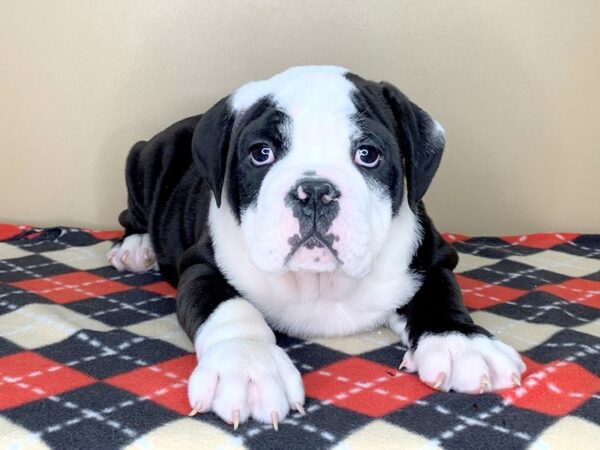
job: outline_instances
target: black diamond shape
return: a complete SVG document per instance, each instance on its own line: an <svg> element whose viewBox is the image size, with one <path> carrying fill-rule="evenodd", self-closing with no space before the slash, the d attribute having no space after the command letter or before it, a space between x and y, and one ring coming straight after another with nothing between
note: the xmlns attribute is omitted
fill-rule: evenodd
<svg viewBox="0 0 600 450"><path fill-rule="evenodd" d="M442 445L446 448L465 449L477 442L485 444L485 448L525 448L540 434L558 419L515 407L509 406L497 414L492 414L480 423L487 423L489 426L470 425L465 421L467 428L446 440L442 440Z"/></svg>
<svg viewBox="0 0 600 450"><path fill-rule="evenodd" d="M14 242L13 244L26 251L33 253L41 253L51 251L63 250L69 247L63 243L52 241L38 240L33 242L31 241L22 241Z"/></svg>
<svg viewBox="0 0 600 450"><path fill-rule="evenodd" d="M590 335L572 330L562 330L543 343L525 352L526 356L542 364L557 360L570 361L583 367L594 374L600 374L600 339Z"/></svg>
<svg viewBox="0 0 600 450"><path fill-rule="evenodd" d="M309 341L302 341L288 346L282 347L301 373L305 373L310 372L319 368L342 360L348 357L346 354L314 343Z"/></svg>
<svg viewBox="0 0 600 450"><path fill-rule="evenodd" d="M139 401L136 396L126 391L101 383L95 384L52 397L56 400L45 399L23 405L3 412L9 419L34 432L42 432L41 439L53 448L77 448L96 449L119 448L152 430L179 418L178 415L150 401Z"/></svg>
<svg viewBox="0 0 600 450"><path fill-rule="evenodd" d="M0 314L10 313L11 312L18 309L23 306L34 303L53 304L50 301L40 296L26 290L8 285L0 285Z"/></svg>
<svg viewBox="0 0 600 450"><path fill-rule="evenodd" d="M363 353L359 355L362 358L387 366L394 367L394 368L398 367L407 349L399 341L398 343Z"/></svg>
<svg viewBox="0 0 600 450"><path fill-rule="evenodd" d="M0 337L0 356L6 356L17 353L18 353L24 350L10 341Z"/></svg>
<svg viewBox="0 0 600 450"><path fill-rule="evenodd" d="M503 240L495 237L476 237L460 242L456 242L452 244L460 253L467 253L473 255L496 259L504 259L513 256L525 256L541 252L544 249L539 249L528 247L510 244Z"/></svg>
<svg viewBox="0 0 600 450"><path fill-rule="evenodd" d="M142 290L136 289L132 289L126 291L112 294L102 297L89 299L70 303L65 306L87 316L92 319L101 321L111 326L122 327L141 322L158 318L175 312L176 305L173 297L168 297Z"/></svg>
<svg viewBox="0 0 600 450"><path fill-rule="evenodd" d="M600 317L600 310L564 300L552 294L541 291L533 291L524 295L519 298L517 303L505 303L496 305L487 309L487 311L507 317L528 322L546 324L552 324L564 327L569 327L586 324Z"/></svg>
<svg viewBox="0 0 600 450"><path fill-rule="evenodd" d="M187 354L186 351L160 340L139 336L124 330L115 330L108 332L98 332L86 330L78 333L61 342L36 349L42 355L60 362L99 379L105 378Z"/></svg>
<svg viewBox="0 0 600 450"><path fill-rule="evenodd" d="M95 237L91 234L87 232L80 229L74 228L65 228L61 230L61 233L57 240L69 246L77 247L94 245L98 243L104 241Z"/></svg>
<svg viewBox="0 0 600 450"><path fill-rule="evenodd" d="M452 449L477 448L525 448L533 438L556 420L543 414L504 405L502 398L494 394L475 396L470 394L450 393L439 393L428 397L424 402L416 403L386 416L386 420L430 439L438 439L441 447Z"/></svg>
<svg viewBox="0 0 600 450"><path fill-rule="evenodd" d="M305 417L293 412L288 418L280 424L280 433L285 436L285 448L302 450L307 449L326 449L330 448L353 431L373 421L371 417L366 416L331 405L321 405L319 401L308 399L305 408L310 413ZM282 448L281 438L279 434L274 432L269 425L263 426L254 422L249 422L244 428L244 444L250 449Z"/></svg>
<svg viewBox="0 0 600 450"><path fill-rule="evenodd" d="M596 398L589 399L578 408L570 414L573 415L578 416L597 424L600 425L600 409L598 406L599 401L598 394L596 394Z"/></svg>
<svg viewBox="0 0 600 450"><path fill-rule="evenodd" d="M162 281L162 279L159 272L151 271L141 273L125 272L120 272L108 264L107 266L87 271L92 274L93 274L134 287L138 287Z"/></svg>
<svg viewBox="0 0 600 450"><path fill-rule="evenodd" d="M437 436L460 423L460 422L454 414L443 414L434 408L447 396L457 396L462 399L463 394L451 393L434 393L419 401L395 411L392 412L385 417L386 421L422 435L429 438ZM470 406L465 399L463 407L467 412Z"/></svg>
<svg viewBox="0 0 600 450"><path fill-rule="evenodd" d="M517 262L509 260L504 260L495 264L462 273L462 275L489 283L524 290L531 290L546 284L557 284L565 281L570 278L563 275L533 267Z"/></svg>
<svg viewBox="0 0 600 450"><path fill-rule="evenodd" d="M574 239L571 243L567 243L554 247L552 250L560 251L566 253L587 258L600 259L600 235L583 235Z"/></svg>
<svg viewBox="0 0 600 450"><path fill-rule="evenodd" d="M14 282L37 278L63 274L75 271L73 268L53 260L40 255L31 255L7 260L0 260L0 280L5 283Z"/></svg>
<svg viewBox="0 0 600 450"><path fill-rule="evenodd" d="M597 281L600 282L600 271L587 275L581 278L593 281Z"/></svg>

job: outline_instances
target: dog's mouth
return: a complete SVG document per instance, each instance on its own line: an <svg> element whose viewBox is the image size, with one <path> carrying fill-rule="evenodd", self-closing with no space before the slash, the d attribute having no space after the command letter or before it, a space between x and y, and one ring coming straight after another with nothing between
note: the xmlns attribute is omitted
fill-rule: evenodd
<svg viewBox="0 0 600 450"><path fill-rule="evenodd" d="M303 236L296 234L287 240L291 247L290 251L285 259L285 264L293 271L299 271L303 270L320 272L325 271L333 271L339 266L343 264L338 255L338 251L334 247L334 243L339 241L339 237L331 233L324 235L315 230L310 233Z"/></svg>

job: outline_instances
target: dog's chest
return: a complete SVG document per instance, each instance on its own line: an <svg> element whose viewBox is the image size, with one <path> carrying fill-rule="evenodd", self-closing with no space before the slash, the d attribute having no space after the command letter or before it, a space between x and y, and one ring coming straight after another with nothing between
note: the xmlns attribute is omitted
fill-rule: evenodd
<svg viewBox="0 0 600 450"><path fill-rule="evenodd" d="M409 301L415 294L421 283L420 276L410 270L410 262L420 242L419 227L415 217L407 207L401 209L399 216L393 221L384 246L367 276L360 278L352 278L339 271L332 273L288 272L280 275L270 274L258 270L244 250L244 242L238 227L229 214L223 214L213 207L211 211L210 225L217 264L226 278L243 296L257 307L274 328L299 337L345 335L372 328L385 322L391 313Z"/></svg>
<svg viewBox="0 0 600 450"><path fill-rule="evenodd" d="M288 274L278 277L267 277L264 284L251 286L244 293L245 297L261 310L270 324L275 328L294 336L304 337L346 335L373 328L386 322L390 314L412 298L420 283L418 276L408 271L391 268L384 270L377 270L366 277L359 280L349 278L341 274L308 274Z"/></svg>

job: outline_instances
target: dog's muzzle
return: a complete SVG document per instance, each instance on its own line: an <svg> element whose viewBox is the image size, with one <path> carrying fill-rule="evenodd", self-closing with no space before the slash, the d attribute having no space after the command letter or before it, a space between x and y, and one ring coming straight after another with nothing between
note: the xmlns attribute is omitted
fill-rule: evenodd
<svg viewBox="0 0 600 450"><path fill-rule="evenodd" d="M298 181L294 187L287 194L285 203L292 211L294 217L298 219L299 225L299 233L291 237L288 241L291 247L287 261L301 248L312 250L316 248L327 248L339 262L334 245L339 238L333 234L328 232L340 209L338 201L341 195L339 189L330 180L319 178L305 178Z"/></svg>

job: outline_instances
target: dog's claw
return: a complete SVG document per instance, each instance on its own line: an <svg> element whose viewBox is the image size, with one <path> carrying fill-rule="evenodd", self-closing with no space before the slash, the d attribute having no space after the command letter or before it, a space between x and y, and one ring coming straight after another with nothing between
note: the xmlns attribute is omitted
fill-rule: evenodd
<svg viewBox="0 0 600 450"><path fill-rule="evenodd" d="M240 417L240 411L238 410L234 410L232 416L233 427L234 431L238 429Z"/></svg>
<svg viewBox="0 0 600 450"><path fill-rule="evenodd" d="M407 351L403 357L403 358L398 368L399 370L403 370L407 372L412 373L416 371L416 367L412 361L412 359L410 351Z"/></svg>
<svg viewBox="0 0 600 450"><path fill-rule="evenodd" d="M188 412L188 416L191 417L195 416L198 412L199 411L195 408L193 408L190 412L189 414Z"/></svg>
<svg viewBox="0 0 600 450"><path fill-rule="evenodd" d="M517 374L513 373L511 376L511 378L513 383L513 387L520 387L521 385L521 380L519 376Z"/></svg>
<svg viewBox="0 0 600 450"><path fill-rule="evenodd" d="M436 378L435 382L434 383L433 388L437 390L440 388L444 381L446 377L446 375L444 372L440 372Z"/></svg>
<svg viewBox="0 0 600 450"><path fill-rule="evenodd" d="M279 427L279 420L277 412L273 411L271 414L273 429L276 431L278 431Z"/></svg>
<svg viewBox="0 0 600 450"><path fill-rule="evenodd" d="M298 411L302 416L306 416L306 412L303 407L298 401L297 403L295 403L296 408Z"/></svg>
<svg viewBox="0 0 600 450"><path fill-rule="evenodd" d="M129 268L128 261L129 255L129 251L125 251L121 258L120 259L123 264L126 268Z"/></svg>
<svg viewBox="0 0 600 450"><path fill-rule="evenodd" d="M480 392L478 393L482 394L487 391L491 391L491 385L489 377L487 374L484 374L481 379Z"/></svg>
<svg viewBox="0 0 600 450"><path fill-rule="evenodd" d="M148 268L152 267L155 262L155 260L151 259L144 259L144 268L146 269L150 269Z"/></svg>
<svg viewBox="0 0 600 450"><path fill-rule="evenodd" d="M150 254L150 253L149 249L145 249L144 252L143 256L144 262L144 268L147 269L151 267L155 262L155 260Z"/></svg>

